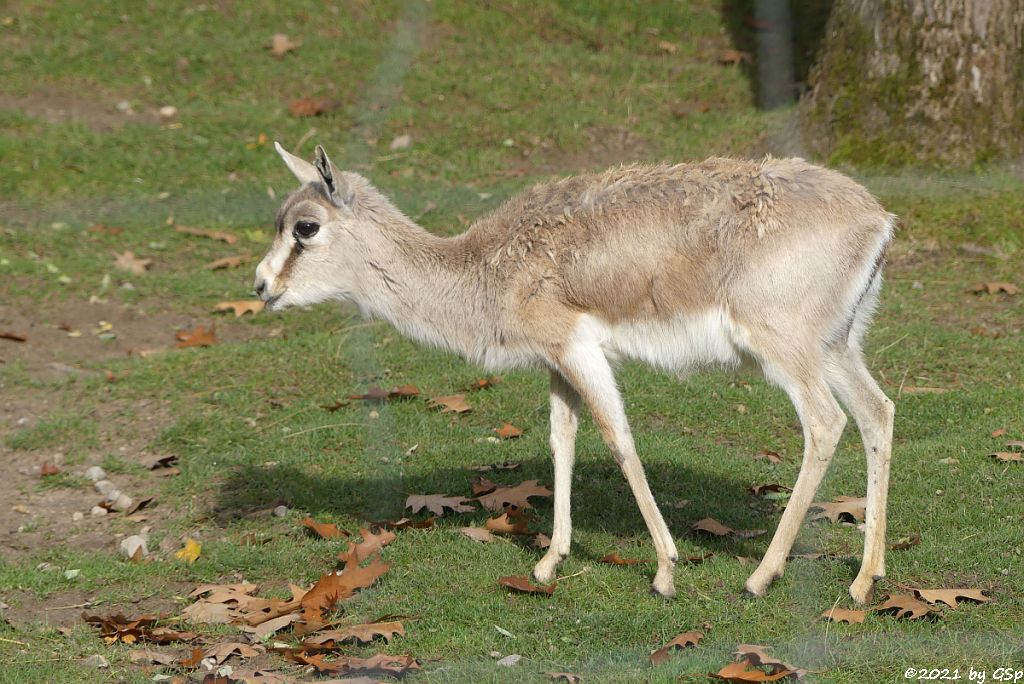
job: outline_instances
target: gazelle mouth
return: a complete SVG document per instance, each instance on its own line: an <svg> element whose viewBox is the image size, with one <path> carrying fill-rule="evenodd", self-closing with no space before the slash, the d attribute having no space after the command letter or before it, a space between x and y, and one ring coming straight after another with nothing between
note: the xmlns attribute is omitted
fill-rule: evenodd
<svg viewBox="0 0 1024 684"><path fill-rule="evenodd" d="M284 293L283 291L275 295L266 299L264 305L264 310L269 311L274 310L276 304L280 299Z"/></svg>

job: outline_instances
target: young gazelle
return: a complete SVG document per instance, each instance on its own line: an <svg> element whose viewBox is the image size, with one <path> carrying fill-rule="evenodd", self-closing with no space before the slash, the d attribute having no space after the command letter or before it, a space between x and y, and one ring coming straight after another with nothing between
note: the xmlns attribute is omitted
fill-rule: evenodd
<svg viewBox="0 0 1024 684"><path fill-rule="evenodd" d="M646 481L612 370L617 359L635 359L674 372L711 364L734 366L748 358L789 395L802 422L805 445L801 470L777 530L762 561L744 586L758 596L778 577L847 421L836 397L856 419L867 454L866 542L861 568L849 591L856 601L866 601L874 581L884 575L886 507L894 407L865 368L860 346L878 298L884 257L895 221L863 187L840 174L793 158L755 162L719 159L680 165L634 165L543 184L519 194L459 236L441 239L418 226L361 176L336 169L320 146L313 165L276 147L302 186L287 198L277 215L274 244L256 270L255 288L269 311L333 299L353 301L366 316L385 320L410 337L455 352L490 369L539 365L549 370L555 513L550 549L533 571L538 581L549 582L570 550L570 493L579 407L586 403L631 488L655 544L658 565L652 589L671 597L676 548Z"/></svg>

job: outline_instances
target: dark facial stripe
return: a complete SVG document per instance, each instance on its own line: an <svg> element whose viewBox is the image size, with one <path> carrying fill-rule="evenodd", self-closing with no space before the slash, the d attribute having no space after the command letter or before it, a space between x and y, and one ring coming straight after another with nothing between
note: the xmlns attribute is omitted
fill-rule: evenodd
<svg viewBox="0 0 1024 684"><path fill-rule="evenodd" d="M296 260L304 249L301 243L297 240L295 240L292 246L292 248L277 277L278 282L285 282Z"/></svg>

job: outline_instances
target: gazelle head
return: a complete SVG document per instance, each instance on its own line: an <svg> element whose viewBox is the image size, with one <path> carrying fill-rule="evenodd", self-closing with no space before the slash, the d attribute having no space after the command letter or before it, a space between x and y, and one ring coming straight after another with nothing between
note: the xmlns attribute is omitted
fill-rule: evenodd
<svg viewBox="0 0 1024 684"><path fill-rule="evenodd" d="M352 258L366 248L358 238L362 228L353 211L353 206L357 191L368 183L357 175L339 171L329 159L321 146L317 146L314 165L289 153L280 144L275 143L276 150L302 185L285 199L276 216L276 233L271 248L256 269L254 289L269 311L294 306L308 305L332 299L350 299L356 286L354 270L347 266Z"/></svg>

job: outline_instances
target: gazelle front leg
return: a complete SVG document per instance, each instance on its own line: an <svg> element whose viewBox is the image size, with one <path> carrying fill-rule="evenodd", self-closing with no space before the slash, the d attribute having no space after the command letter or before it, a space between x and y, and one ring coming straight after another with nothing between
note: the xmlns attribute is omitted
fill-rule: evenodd
<svg viewBox="0 0 1024 684"><path fill-rule="evenodd" d="M671 535L649 488L642 465L637 455L621 397L608 361L598 344L588 340L580 340L577 336L564 351L559 361L562 374L588 405L604 440L612 451L633 493L653 540L657 556L658 567L652 586L653 591L665 597L675 596L673 575L678 553Z"/></svg>
<svg viewBox="0 0 1024 684"><path fill-rule="evenodd" d="M534 577L543 584L553 580L558 566L569 554L571 539L571 485L580 400L579 395L556 371L552 371L550 397L551 411L550 446L552 453L554 473L554 521L551 541L548 551L533 571Z"/></svg>

